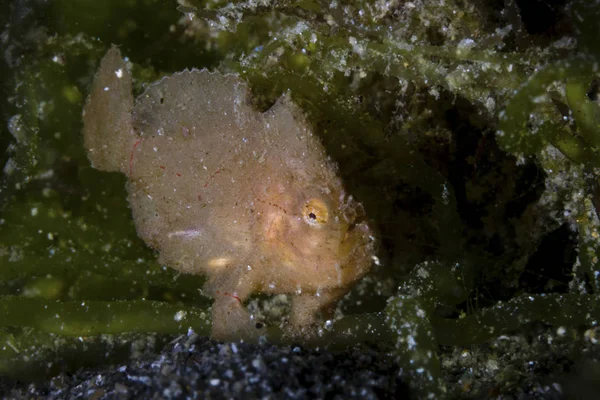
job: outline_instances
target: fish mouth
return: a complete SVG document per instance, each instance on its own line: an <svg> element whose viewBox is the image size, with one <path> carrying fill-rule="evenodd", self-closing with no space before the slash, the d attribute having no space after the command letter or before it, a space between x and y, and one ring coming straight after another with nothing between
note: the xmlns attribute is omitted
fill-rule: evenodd
<svg viewBox="0 0 600 400"><path fill-rule="evenodd" d="M366 228L367 230L369 229L367 224L368 220L368 218L364 215L359 215L349 224L345 234L345 236L342 242L345 241L349 234L350 234L356 229L362 229Z"/></svg>
<svg viewBox="0 0 600 400"><path fill-rule="evenodd" d="M340 245L340 255L343 256L351 252L353 247L359 247L372 240L371 231L366 217L361 217L349 224L344 233Z"/></svg>
<svg viewBox="0 0 600 400"><path fill-rule="evenodd" d="M339 257L343 276L342 278L344 282L349 282L358 280L368 272L371 267L371 259L375 251L375 240L368 224L368 220L366 216L361 216L356 218L353 222L349 224L340 243L339 250Z"/></svg>

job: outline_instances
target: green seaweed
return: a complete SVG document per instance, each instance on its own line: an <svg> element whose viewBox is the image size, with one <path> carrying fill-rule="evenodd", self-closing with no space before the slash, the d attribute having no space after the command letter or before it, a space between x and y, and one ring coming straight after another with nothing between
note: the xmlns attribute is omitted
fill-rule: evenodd
<svg viewBox="0 0 600 400"><path fill-rule="evenodd" d="M436 335L437 343L442 345L463 346L469 346L484 343L494 338L519 329L528 324L539 322L558 327L573 326L593 326L600 316L600 303L598 297L593 295L571 295L549 294L536 296L528 295L523 295L489 308L483 309L479 313L457 320L437 319L432 322Z"/></svg>
<svg viewBox="0 0 600 400"><path fill-rule="evenodd" d="M543 68L531 77L527 83L513 96L500 116L499 131L499 142L508 152L528 154L529 155L539 153L546 143L550 143L561 151L567 157L576 163L585 163L591 166L596 166L600 164L595 148L599 142L596 133L598 129L598 117L597 106L593 105L587 97L582 84L583 80L594 75L595 61L583 58L566 60L551 64ZM538 105L551 102L551 97L547 90L555 81L563 81L568 79L570 83L566 84L566 98L578 127L578 135L571 131L564 121L555 121L552 115L543 115L543 106ZM529 121L535 112L542 113L538 119L539 123L534 122L530 125Z"/></svg>
<svg viewBox="0 0 600 400"><path fill-rule="evenodd" d="M78 301L62 302L23 298L16 296L4 296L0 303L3 318L0 326L22 326L34 328L39 331L70 336L87 336L131 332L184 333L190 327L200 334L207 335L210 327L210 318L207 319L205 312L160 302L148 301Z"/></svg>
<svg viewBox="0 0 600 400"><path fill-rule="evenodd" d="M449 303L456 304L465 298L465 286L459 284L455 275L461 268L457 268L452 271L441 264L427 262L415 267L405 282L400 286L396 295L390 298L386 309L387 319L397 354L398 363L402 366L403 372L408 378L415 392L424 397L430 394L440 395L446 392L445 384L441 379L440 362L437 355L437 335L432 325L436 303L441 300L445 300Z"/></svg>

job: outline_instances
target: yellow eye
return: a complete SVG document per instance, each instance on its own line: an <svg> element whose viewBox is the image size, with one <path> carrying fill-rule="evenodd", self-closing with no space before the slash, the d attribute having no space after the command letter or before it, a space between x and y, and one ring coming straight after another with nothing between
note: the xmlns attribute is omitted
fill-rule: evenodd
<svg viewBox="0 0 600 400"><path fill-rule="evenodd" d="M327 223L328 219L328 208L326 204L322 201L318 199L310 199L305 203L303 213L303 217L306 222L310 225L315 226L321 226Z"/></svg>

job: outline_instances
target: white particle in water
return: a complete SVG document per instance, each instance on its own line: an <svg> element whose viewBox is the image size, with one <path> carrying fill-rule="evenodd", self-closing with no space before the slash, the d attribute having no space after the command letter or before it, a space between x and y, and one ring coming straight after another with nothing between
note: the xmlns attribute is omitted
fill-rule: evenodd
<svg viewBox="0 0 600 400"><path fill-rule="evenodd" d="M186 317L187 313L187 312L182 310L175 313L174 320L178 322L182 320Z"/></svg>

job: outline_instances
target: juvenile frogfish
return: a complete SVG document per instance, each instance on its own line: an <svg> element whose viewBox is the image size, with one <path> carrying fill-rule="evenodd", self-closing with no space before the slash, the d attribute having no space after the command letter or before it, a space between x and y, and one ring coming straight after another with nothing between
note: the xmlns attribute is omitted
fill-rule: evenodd
<svg viewBox="0 0 600 400"><path fill-rule="evenodd" d="M287 326L291 333L303 335L321 314L328 312L371 268L375 243L362 206L345 191L336 166L327 156L321 143L311 130L303 114L287 95L283 95L267 112L256 111L250 105L248 87L239 76L203 70L186 70L153 83L134 101L130 75L118 49L113 46L102 60L83 111L83 142L93 167L105 171L119 171L127 176L128 199L138 235L159 254L159 262L184 273L207 275L204 292L215 298L212 308L212 337L227 340L256 338L259 330L243 303L253 294L290 294L292 301Z"/></svg>

